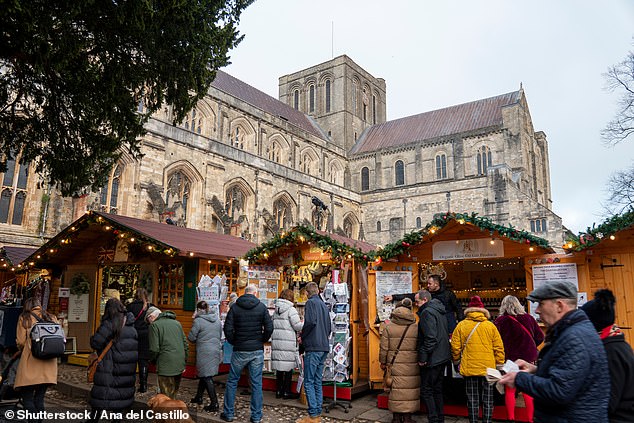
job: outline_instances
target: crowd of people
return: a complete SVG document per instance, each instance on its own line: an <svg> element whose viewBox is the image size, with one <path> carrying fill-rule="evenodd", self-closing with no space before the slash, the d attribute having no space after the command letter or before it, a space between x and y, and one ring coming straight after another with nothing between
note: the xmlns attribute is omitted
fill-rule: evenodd
<svg viewBox="0 0 634 423"><path fill-rule="evenodd" d="M443 381L454 372L463 378L470 422L492 421L494 388L487 380L487 369L502 369L505 362L514 362L520 371L506 371L497 383L503 387L508 421L515 421L516 397L522 395L528 420L532 422L634 422L634 355L621 330L615 323L615 297L610 290L598 290L591 301L577 309L577 289L572 283L556 281L539 286L526 297L539 305L535 311L546 328L545 333L516 297L508 295L502 301L498 316L494 321L479 296L473 296L463 313L454 293L443 287L440 278L434 275L427 280L427 288L411 294L385 296L384 301L397 301L389 320L381 326L379 363L386 374L386 388L389 392L388 405L393 414L392 423L409 423L424 403L429 423L444 422ZM202 409L208 412L221 411L220 418L228 422L234 421L236 389L243 369L248 369L251 392L250 423L260 423L263 416L262 374L264 362L264 344L271 340L272 369L276 372L276 398L295 399L299 395L291 389L294 368L303 367L303 380L308 408L306 416L298 419L296 423L320 423L323 404L322 379L325 360L330 349L331 317L316 283L306 285L307 299L302 320L293 302L293 292L287 289L280 293L273 315L256 296L257 287L248 284L241 296L233 296L223 327L217 309L202 301L197 302L191 329L187 336L173 311L162 311L150 303L146 291L140 287L128 307L114 297L108 300L99 326L90 341L91 348L104 355L97 367L90 394L91 422L98 422L102 411L122 412L132 406L135 393L148 391L148 365L155 363L159 391L176 399L190 344L195 344L198 388L190 402L203 405L207 393L210 402ZM29 339L30 328L39 320L57 322L56 317L44 311L36 297L26 299L17 326L17 346L22 351L13 387L20 393L24 407L31 412L43 411L46 389L57 382L57 359L41 359L33 356ZM222 405L218 401L214 380L222 360L222 335L232 346L231 362Z"/></svg>

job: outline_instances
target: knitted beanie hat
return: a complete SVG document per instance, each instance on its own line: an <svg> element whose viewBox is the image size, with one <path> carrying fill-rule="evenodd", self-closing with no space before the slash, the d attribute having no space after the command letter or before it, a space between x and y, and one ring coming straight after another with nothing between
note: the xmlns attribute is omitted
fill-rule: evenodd
<svg viewBox="0 0 634 423"><path fill-rule="evenodd" d="M468 307L471 308L484 308L484 305L480 297L476 295L477 296L473 296L470 301Z"/></svg>
<svg viewBox="0 0 634 423"><path fill-rule="evenodd" d="M615 312L614 308L615 304L615 298L611 290L603 289L595 292L593 300L589 301L580 308L585 312L597 331L600 331L609 326L613 325L615 320Z"/></svg>

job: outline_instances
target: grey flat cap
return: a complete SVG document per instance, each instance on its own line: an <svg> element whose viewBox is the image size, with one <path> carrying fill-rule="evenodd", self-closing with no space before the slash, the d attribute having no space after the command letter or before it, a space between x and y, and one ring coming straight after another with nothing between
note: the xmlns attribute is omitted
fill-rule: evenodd
<svg viewBox="0 0 634 423"><path fill-rule="evenodd" d="M558 299L563 298L576 300L578 291L573 283L561 281L557 281L553 282L548 282L534 290L527 296L527 299L534 302L538 302L547 299Z"/></svg>

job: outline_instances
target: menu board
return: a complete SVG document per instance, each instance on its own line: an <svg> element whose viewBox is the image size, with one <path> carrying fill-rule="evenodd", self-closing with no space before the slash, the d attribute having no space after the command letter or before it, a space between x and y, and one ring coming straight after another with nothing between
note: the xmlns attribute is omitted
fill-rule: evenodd
<svg viewBox="0 0 634 423"><path fill-rule="evenodd" d="M533 289L536 289L541 286L550 283L563 281L573 283L578 288L577 264L573 263L555 263L557 264L533 265L532 267L533 281ZM535 313L538 303L530 302L530 312L533 317L537 318L539 317Z"/></svg>
<svg viewBox="0 0 634 423"><path fill-rule="evenodd" d="M393 303L384 303L383 298L388 295L412 293L412 272L408 271L376 271L376 304L378 319L382 321L389 319L389 318L393 308Z"/></svg>

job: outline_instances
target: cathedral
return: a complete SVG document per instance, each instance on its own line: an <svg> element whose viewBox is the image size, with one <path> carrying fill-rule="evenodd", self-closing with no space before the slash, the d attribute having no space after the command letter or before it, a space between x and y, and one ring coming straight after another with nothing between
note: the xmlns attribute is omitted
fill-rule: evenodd
<svg viewBox="0 0 634 423"><path fill-rule="evenodd" d="M547 136L541 131L535 132L523 89L390 121L386 120L387 89L385 81L370 74L344 54L326 62L279 78L279 100L220 70L206 97L200 101L181 124L174 126L169 105L150 119L141 149L143 156L138 162L125 154L112 171L108 183L98 192L75 198L63 197L27 168L11 161L3 178L0 200L0 245L39 246L89 210L97 210L203 230L232 234L260 244L281 230L302 223L381 246L399 239L405 234L422 227L438 212L475 212L500 225L511 225L547 239L554 248L563 244L562 220L552 210Z"/></svg>

